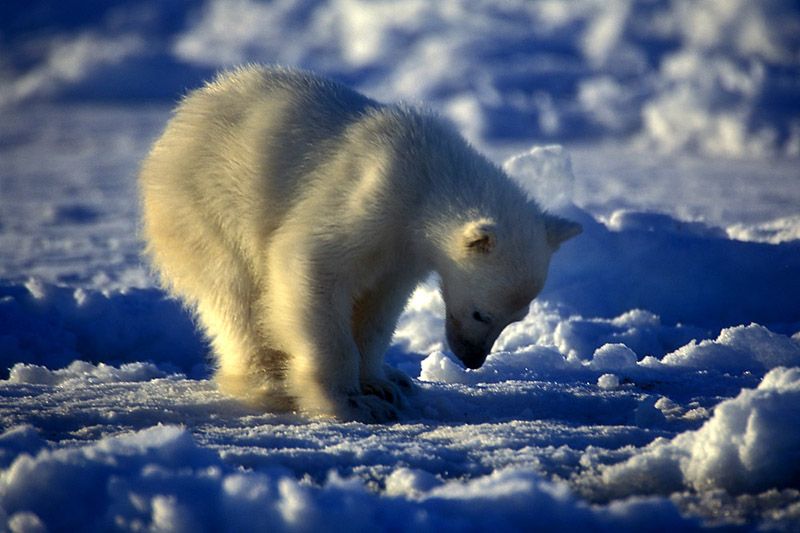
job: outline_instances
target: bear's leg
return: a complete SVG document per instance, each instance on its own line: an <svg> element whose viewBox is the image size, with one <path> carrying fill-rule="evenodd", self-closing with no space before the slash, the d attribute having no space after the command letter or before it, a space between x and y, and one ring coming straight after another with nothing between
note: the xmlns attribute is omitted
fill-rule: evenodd
<svg viewBox="0 0 800 533"><path fill-rule="evenodd" d="M281 361L280 354L272 353L264 347L264 341L252 317L252 312L255 289L246 270L239 261L231 260L226 263L227 267L220 270L214 283L209 283L197 299L196 311L202 326L210 340L215 362L215 380L220 390L256 407L273 410L287 410L292 407L290 399L286 395L279 377ZM232 254L224 257L233 258Z"/></svg>
<svg viewBox="0 0 800 533"><path fill-rule="evenodd" d="M252 276L237 250L232 250L214 219L206 214L189 192L177 186L172 189L167 182L161 189L159 176L150 176L145 199L145 231L148 242L148 252L159 269L163 285L172 293L181 297L193 307L204 332L210 341L214 358L215 380L222 391L259 407L271 409L286 409L290 407L287 396L282 393L282 380L264 364L269 355L263 350L264 342L252 320L252 303L258 292Z"/></svg>
<svg viewBox="0 0 800 533"><path fill-rule="evenodd" d="M269 251L271 280L268 309L271 333L286 354L285 379L287 393L294 398L298 408L308 413L372 422L380 422L398 419L398 413L392 405L376 396L363 394L359 382L360 353L350 330L350 294L336 278L302 252L306 249L295 239L291 241L291 254L281 254L287 249L275 246Z"/></svg>
<svg viewBox="0 0 800 533"><path fill-rule="evenodd" d="M342 318L348 316L347 309L342 307L337 313L329 309L323 310L310 305L304 309L308 327L297 328L298 338L289 353L286 370L287 389L302 410L314 414L332 415L344 419L352 419L370 422L380 422L397 419L398 415L393 406L378 396L368 395L362 390L359 375L360 356L347 324Z"/></svg>
<svg viewBox="0 0 800 533"><path fill-rule="evenodd" d="M397 321L408 298L410 283L401 284L394 280L386 279L373 290L366 291L357 297L352 305L351 329L361 357L360 366L360 384L363 392L376 395L397 406L404 408L407 404L402 392L411 392L414 384L405 373L390 367L383 362L383 356L390 343Z"/></svg>

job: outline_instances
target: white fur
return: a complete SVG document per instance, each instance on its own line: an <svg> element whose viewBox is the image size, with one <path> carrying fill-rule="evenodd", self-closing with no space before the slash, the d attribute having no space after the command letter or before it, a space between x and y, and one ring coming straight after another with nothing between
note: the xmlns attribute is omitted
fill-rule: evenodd
<svg viewBox="0 0 800 533"><path fill-rule="evenodd" d="M447 310L447 333L452 350L470 366L479 365L504 326L521 318L544 283L550 256L560 242L580 232L579 226L544 214L496 167L474 151L448 125L429 115L401 106L381 105L333 82L308 73L276 68L250 67L227 73L185 98L141 167L140 184L147 251L167 287L193 307L212 344L220 389L267 409L299 409L307 413L376 421L395 418L404 401L401 389L412 386L408 377L383 365L382 357L410 292L432 269L440 273Z"/></svg>

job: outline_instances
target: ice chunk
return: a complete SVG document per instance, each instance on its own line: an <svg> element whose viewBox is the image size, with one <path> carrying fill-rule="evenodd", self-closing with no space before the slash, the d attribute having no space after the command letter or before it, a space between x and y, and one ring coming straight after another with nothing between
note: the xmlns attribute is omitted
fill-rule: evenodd
<svg viewBox="0 0 800 533"><path fill-rule="evenodd" d="M618 377L613 374L608 373L600 376L597 382L598 387L604 390L614 390L620 387L620 381Z"/></svg>
<svg viewBox="0 0 800 533"><path fill-rule="evenodd" d="M638 359L636 354L624 344L615 343L617 344L606 344L596 350L592 360L588 363L592 369L604 371L617 371L636 366Z"/></svg>

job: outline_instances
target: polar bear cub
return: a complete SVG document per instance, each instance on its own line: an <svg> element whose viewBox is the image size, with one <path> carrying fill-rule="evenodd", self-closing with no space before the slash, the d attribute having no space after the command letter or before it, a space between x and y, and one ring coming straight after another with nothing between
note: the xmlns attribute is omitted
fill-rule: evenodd
<svg viewBox="0 0 800 533"><path fill-rule="evenodd" d="M221 390L262 408L367 421L395 420L412 380L382 363L399 315L415 285L432 271L438 272L446 308L446 336L451 350L469 368L479 368L504 326L525 316L529 304L545 283L550 258L561 242L580 233L580 225L543 213L501 170L471 148L449 125L429 114L399 105L382 105L339 84L307 72L272 67L248 67L225 73L184 99L142 165L139 180L146 250L166 287L192 307L211 344L216 365L215 378Z"/></svg>

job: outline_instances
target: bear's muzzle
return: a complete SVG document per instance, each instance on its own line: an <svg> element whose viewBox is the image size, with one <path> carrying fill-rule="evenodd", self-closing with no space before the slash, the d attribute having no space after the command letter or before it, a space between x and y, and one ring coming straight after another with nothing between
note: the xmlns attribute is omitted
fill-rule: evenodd
<svg viewBox="0 0 800 533"><path fill-rule="evenodd" d="M481 367L485 361L493 342L489 343L489 339L485 339L481 342L476 342L460 333L460 322L448 313L446 321L446 334L448 345L455 356L469 369L476 369Z"/></svg>

